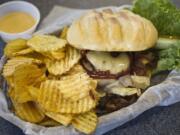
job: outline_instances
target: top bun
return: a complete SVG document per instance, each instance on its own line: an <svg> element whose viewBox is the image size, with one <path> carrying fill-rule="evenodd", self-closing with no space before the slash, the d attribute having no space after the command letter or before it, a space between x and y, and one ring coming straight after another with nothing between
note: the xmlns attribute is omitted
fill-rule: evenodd
<svg viewBox="0 0 180 135"><path fill-rule="evenodd" d="M67 34L67 39L70 44L75 47L81 49L100 51L140 51L145 50L154 46L157 40L158 36L157 30L156 29L152 23L148 20L127 10L122 10L118 12L115 13L110 10L105 10L101 12L93 11L92 11L83 16L78 20L74 21L70 27Z"/></svg>

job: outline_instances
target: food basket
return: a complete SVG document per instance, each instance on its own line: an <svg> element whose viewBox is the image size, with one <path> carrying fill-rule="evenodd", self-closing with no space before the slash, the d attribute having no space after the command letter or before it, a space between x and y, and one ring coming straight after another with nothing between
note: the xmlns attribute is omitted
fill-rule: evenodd
<svg viewBox="0 0 180 135"><path fill-rule="evenodd" d="M180 72L174 70L170 72L166 79L162 82L156 85L149 87L139 98L134 104L130 105L112 113L98 117L98 125L94 134L96 135L100 135L105 133L133 119L145 111L150 109L156 106L166 106L180 101ZM50 127L45 127L30 123L22 120L13 114L10 109L9 109L11 105L10 101L7 96L7 90L8 86L2 76L0 76L0 88L1 86L0 95L0 117L1 117L12 123L21 129L22 129L25 134L30 135L58 135L62 134L69 135L76 135L83 134L75 130L72 126L64 127L66 126ZM60 15L53 21L48 25L46 24L47 18L43 23L40 30L34 34L54 34L59 32L65 25L70 25L73 20L77 18L88 10L69 10L64 8L56 7L53 12L63 11L63 14ZM3 66L6 62L5 56L2 56L0 62L0 72L2 72ZM109 8L113 10L119 10L123 8L130 7L126 5L119 7L104 7ZM49 18L52 18L53 15L49 15ZM105 8L100 8L99 11Z"/></svg>

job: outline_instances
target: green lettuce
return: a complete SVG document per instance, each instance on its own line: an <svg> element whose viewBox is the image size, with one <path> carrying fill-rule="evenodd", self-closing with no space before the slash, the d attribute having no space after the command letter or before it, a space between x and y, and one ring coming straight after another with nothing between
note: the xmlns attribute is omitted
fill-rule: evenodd
<svg viewBox="0 0 180 135"><path fill-rule="evenodd" d="M159 61L158 61L156 70L153 72L156 73L162 71L169 70L169 71L174 69L179 70L180 70L180 42L176 42L178 43L171 45L171 47L161 50L160 49L158 53L159 57Z"/></svg>
<svg viewBox="0 0 180 135"><path fill-rule="evenodd" d="M159 35L179 36L180 36L180 9L179 9L168 0L135 0L133 6L132 11L150 20L154 24L158 31Z"/></svg>

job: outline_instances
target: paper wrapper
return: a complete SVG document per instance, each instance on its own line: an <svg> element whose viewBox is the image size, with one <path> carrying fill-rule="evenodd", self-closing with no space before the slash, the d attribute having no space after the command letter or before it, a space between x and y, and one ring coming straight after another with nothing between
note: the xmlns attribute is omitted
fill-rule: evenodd
<svg viewBox="0 0 180 135"><path fill-rule="evenodd" d="M118 111L99 117L99 122L96 130L94 134L96 135L100 135L125 123L133 119L145 111L153 107L158 106L166 106L180 101L180 72L172 71L168 76L165 81L157 85L151 87L147 89L135 103L127 107L123 108ZM72 126L64 127L65 126L53 127L47 128L26 122L15 116L8 108L8 101L6 95L7 88L1 76L0 81L2 89L0 92L0 116L5 119L17 126L23 130L25 134L32 135L61 135L59 134L66 135L78 135L82 134L75 130ZM43 21L41 27L40 25L41 30L36 33L46 34L53 33L60 30L64 26L70 24L73 20L77 18L86 11L84 10L79 10L69 9L61 7L55 7L45 20ZM2 70L3 64L6 62L5 57L2 57L0 63L0 73ZM123 7L109 7L114 10L118 10ZM100 10L102 9L97 9Z"/></svg>

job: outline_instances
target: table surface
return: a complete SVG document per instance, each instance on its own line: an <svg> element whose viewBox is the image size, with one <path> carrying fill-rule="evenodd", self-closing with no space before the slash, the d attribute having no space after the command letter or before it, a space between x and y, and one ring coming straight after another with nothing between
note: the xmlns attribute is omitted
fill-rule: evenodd
<svg viewBox="0 0 180 135"><path fill-rule="evenodd" d="M180 103L176 103L176 104L166 107L156 107L152 109L145 112L141 115L135 119L113 130L112 130L105 134L106 135L180 135ZM46 16L51 9L52 9L54 5L59 5L74 8L94 8L103 6L107 6L114 5L116 6L124 4L129 4L133 1L131 0L29 0L27 1L31 2L37 6L40 10L42 18ZM15 126L4 120L4 119L0 118L0 135L24 135L22 131ZM180 7L180 0L173 0L173 1L176 5ZM11 1L9 0L0 0L0 5L4 2ZM2 54L2 45L0 45L0 57Z"/></svg>

